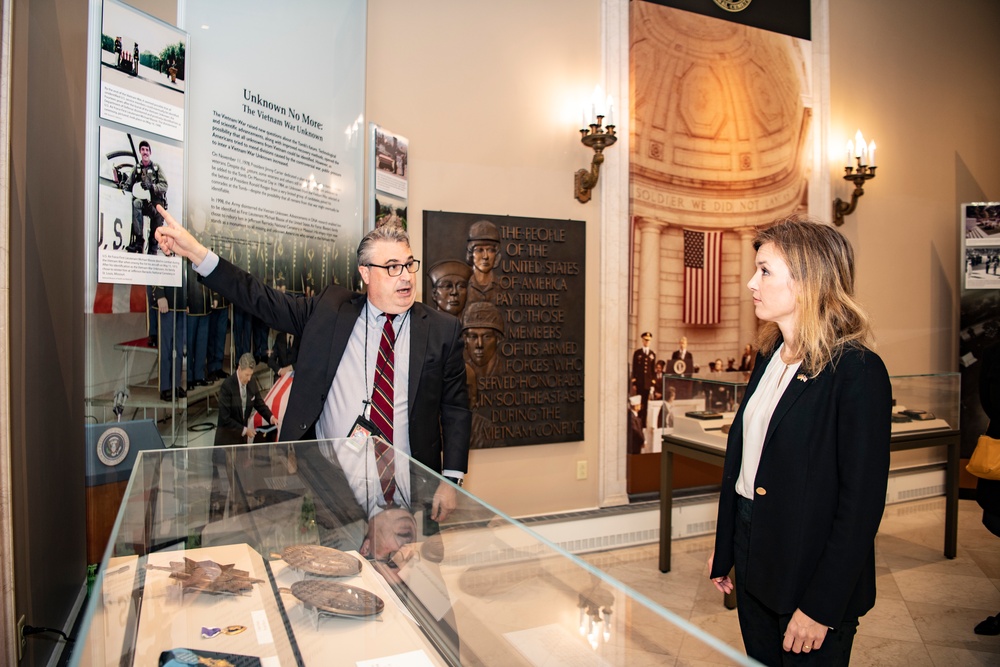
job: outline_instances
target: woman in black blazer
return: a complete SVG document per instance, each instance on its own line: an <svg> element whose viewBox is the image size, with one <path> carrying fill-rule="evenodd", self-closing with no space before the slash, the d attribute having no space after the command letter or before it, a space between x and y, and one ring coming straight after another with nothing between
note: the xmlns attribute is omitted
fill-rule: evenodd
<svg viewBox="0 0 1000 667"><path fill-rule="evenodd" d="M749 282L757 317L763 321L755 347L759 350L747 391L728 436L714 553L708 564L716 588L727 593L736 588L741 630L747 654L767 665L796 664L848 665L858 619L875 604L874 540L884 508L889 462L891 387L883 361L871 350L872 334L868 318L854 298L853 250L847 240L832 227L788 218L759 233L754 241L757 270ZM727 574L735 565L735 583Z"/></svg>

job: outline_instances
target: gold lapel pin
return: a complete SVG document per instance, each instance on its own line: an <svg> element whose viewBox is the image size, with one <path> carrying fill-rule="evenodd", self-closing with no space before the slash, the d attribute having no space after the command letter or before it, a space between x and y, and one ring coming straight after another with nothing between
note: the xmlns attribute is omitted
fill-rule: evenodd
<svg viewBox="0 0 1000 667"><path fill-rule="evenodd" d="M808 378L805 374L799 373L796 377L796 379L802 382L806 382Z"/></svg>

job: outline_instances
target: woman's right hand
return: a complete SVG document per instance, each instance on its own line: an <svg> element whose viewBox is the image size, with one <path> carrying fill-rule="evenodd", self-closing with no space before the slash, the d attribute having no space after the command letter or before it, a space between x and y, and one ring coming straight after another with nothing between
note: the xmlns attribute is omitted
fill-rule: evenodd
<svg viewBox="0 0 1000 667"><path fill-rule="evenodd" d="M731 578L727 575L721 577L711 578L712 582L719 591L725 594L730 594L734 589L734 584ZM709 574L711 574L714 560L714 549L709 557L707 562Z"/></svg>

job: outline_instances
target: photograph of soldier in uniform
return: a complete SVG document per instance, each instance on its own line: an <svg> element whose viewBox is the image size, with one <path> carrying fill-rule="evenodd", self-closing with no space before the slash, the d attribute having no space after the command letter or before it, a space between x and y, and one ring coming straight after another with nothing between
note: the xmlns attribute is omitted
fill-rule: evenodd
<svg viewBox="0 0 1000 667"><path fill-rule="evenodd" d="M168 182L165 174L158 164L152 161L152 150L148 141L142 140L138 143L139 160L125 180L119 184L120 188L132 194L132 221L130 242L125 251L133 253L142 253L144 248L143 231L143 218L149 218L148 241L145 246L146 254L157 254L158 246L155 236L155 230L163 224L163 219L155 207L160 204L164 209L168 209L167 198Z"/></svg>
<svg viewBox="0 0 1000 667"><path fill-rule="evenodd" d="M152 277L152 267L165 263L176 264L176 258L167 258L160 253L154 234L156 228L162 224L162 218L154 207L158 204L166 207L183 200L183 150L142 135L101 127L99 141L98 186L98 219L96 244L98 252L99 276L113 275L115 279L101 281L140 284L162 283L163 277ZM125 260L128 253L133 255L132 260Z"/></svg>
<svg viewBox="0 0 1000 667"><path fill-rule="evenodd" d="M649 346L653 336L649 331L641 333L642 346L633 353L631 379L640 398L641 404L639 414L640 422L646 424L648 400L653 389L654 371L656 360L656 352Z"/></svg>

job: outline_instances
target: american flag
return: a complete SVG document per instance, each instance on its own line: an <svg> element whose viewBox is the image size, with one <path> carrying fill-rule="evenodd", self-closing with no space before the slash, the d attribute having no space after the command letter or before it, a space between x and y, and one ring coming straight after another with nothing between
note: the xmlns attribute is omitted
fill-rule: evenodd
<svg viewBox="0 0 1000 667"><path fill-rule="evenodd" d="M295 373L289 373L279 378L272 386L263 399L274 416L278 418L279 425L282 423L293 378ZM254 410L249 420L249 425L256 430L264 427L268 425L261 415Z"/></svg>
<svg viewBox="0 0 1000 667"><path fill-rule="evenodd" d="M147 309L146 292L146 285L97 283L92 304L92 312L97 314L128 313L145 313Z"/></svg>
<svg viewBox="0 0 1000 667"><path fill-rule="evenodd" d="M704 232L684 230L684 285L683 322L687 324L716 324L720 322L720 295L721 251L722 231Z"/></svg>

